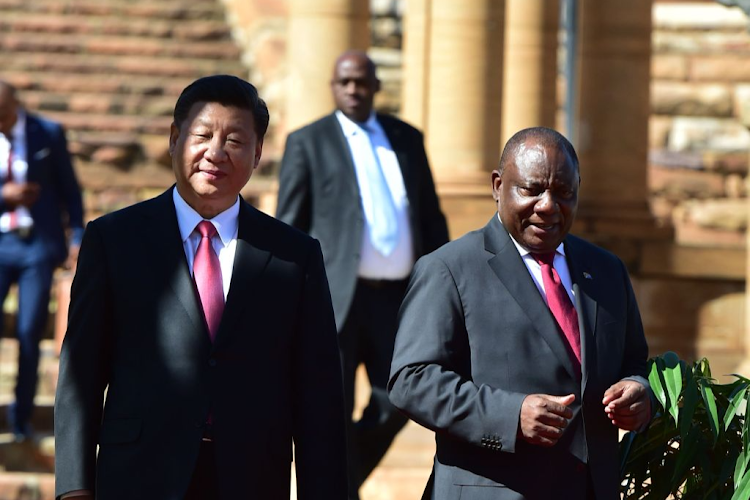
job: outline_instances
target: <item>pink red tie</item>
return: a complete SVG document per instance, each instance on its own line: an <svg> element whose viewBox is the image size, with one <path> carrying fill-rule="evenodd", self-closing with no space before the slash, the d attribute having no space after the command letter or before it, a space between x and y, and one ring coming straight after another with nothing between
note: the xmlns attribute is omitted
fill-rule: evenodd
<svg viewBox="0 0 750 500"><path fill-rule="evenodd" d="M224 307L224 298L222 277L220 263L212 245L212 239L217 233L216 229L212 223L204 220L197 225L196 230L202 236L196 252L193 267L195 280L212 343L218 331Z"/></svg>
<svg viewBox="0 0 750 500"><path fill-rule="evenodd" d="M570 354L580 378L581 370L581 346L579 325L577 312L567 293L553 264L555 252L542 254L531 254L540 263L544 287L548 305L552 313L566 338Z"/></svg>

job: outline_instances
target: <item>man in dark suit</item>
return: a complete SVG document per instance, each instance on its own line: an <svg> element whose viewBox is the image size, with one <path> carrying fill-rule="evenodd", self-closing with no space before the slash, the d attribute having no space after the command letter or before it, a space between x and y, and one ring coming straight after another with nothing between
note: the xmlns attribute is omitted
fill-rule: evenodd
<svg viewBox="0 0 750 500"><path fill-rule="evenodd" d="M74 264L83 233L81 192L70 160L64 132L60 125L25 111L18 101L15 88L8 83L0 80L0 305L4 302L12 283L18 283L18 306L16 320L16 336L19 342L18 372L15 393L15 402L9 407L8 418L12 431L19 440L31 437L30 421L36 389L40 339L47 322L51 283L54 269L69 257L68 265ZM66 226L70 231L70 247L65 232Z"/></svg>
<svg viewBox="0 0 750 500"><path fill-rule="evenodd" d="M347 414L353 411L355 371L363 362L373 391L360 421L350 424L350 498L356 498L358 489L383 456L406 420L387 400L386 386L396 329L397 312L415 259L437 248L448 240L447 227L440 209L420 132L397 118L373 112L373 97L380 87L374 63L361 51L347 51L337 59L330 84L338 111L291 134L288 138L279 176L278 218L320 239L330 283L343 364Z"/></svg>
<svg viewBox="0 0 750 500"><path fill-rule="evenodd" d="M651 417L650 389L645 378L648 351L637 306L627 272L619 258L568 233L576 213L580 177L577 157L568 140L549 128L524 129L507 141L498 170L492 172L492 188L498 211L484 228L470 233L418 261L402 307L389 387L391 401L417 422L435 431L437 447L432 476L424 497L432 499L618 500L618 428L632 430L645 426Z"/></svg>
<svg viewBox="0 0 750 500"><path fill-rule="evenodd" d="M86 229L72 291L68 329L63 346L55 411L57 495L104 499L247 499L288 500L293 444L299 498L325 500L346 498L346 457L343 395L334 319L320 247L314 239L254 209L238 196L259 162L269 111L251 84L232 76L220 75L199 79L185 89L176 103L169 147L177 185L160 196L92 221Z"/></svg>

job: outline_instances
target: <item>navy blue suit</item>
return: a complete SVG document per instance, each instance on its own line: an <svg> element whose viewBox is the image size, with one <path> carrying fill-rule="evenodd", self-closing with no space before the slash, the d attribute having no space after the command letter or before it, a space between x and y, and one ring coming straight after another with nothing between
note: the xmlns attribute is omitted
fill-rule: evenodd
<svg viewBox="0 0 750 500"><path fill-rule="evenodd" d="M66 224L71 230L71 244L80 244L83 233L83 209L80 189L70 159L64 132L61 125L27 113L25 131L28 168L27 182L40 184L39 198L29 209L34 225L30 235L22 237L13 232L0 233L0 302L4 300L12 283L18 283L19 293L16 333L19 340L19 364L15 395L17 401L10 407L9 420L16 434L27 434L27 423L31 416L37 380L37 369L39 357L39 341L47 320L51 281L54 268L65 260L68 250L65 231ZM0 213L10 210L0 195Z"/></svg>

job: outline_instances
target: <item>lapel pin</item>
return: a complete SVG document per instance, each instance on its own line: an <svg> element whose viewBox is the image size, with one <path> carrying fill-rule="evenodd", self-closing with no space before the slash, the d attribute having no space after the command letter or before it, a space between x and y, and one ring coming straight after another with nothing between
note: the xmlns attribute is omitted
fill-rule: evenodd
<svg viewBox="0 0 750 500"><path fill-rule="evenodd" d="M593 280L593 278L591 274L587 272L583 272L583 274L584 278L589 280Z"/></svg>

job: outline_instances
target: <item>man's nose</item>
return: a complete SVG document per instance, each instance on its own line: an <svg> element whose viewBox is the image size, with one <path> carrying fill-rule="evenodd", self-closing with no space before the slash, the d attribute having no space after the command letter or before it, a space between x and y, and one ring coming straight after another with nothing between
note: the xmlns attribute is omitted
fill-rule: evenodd
<svg viewBox="0 0 750 500"><path fill-rule="evenodd" d="M223 161L228 157L225 150L225 144L224 140L219 137L215 136L210 142L204 156L211 162L216 163Z"/></svg>
<svg viewBox="0 0 750 500"><path fill-rule="evenodd" d="M559 207L554 197L551 192L548 190L541 194L539 199L535 205L535 211L541 213L550 213L558 211Z"/></svg>

